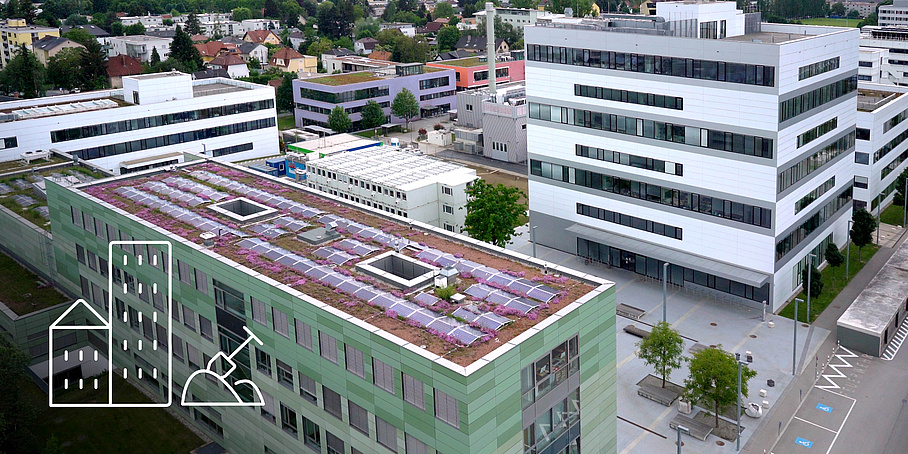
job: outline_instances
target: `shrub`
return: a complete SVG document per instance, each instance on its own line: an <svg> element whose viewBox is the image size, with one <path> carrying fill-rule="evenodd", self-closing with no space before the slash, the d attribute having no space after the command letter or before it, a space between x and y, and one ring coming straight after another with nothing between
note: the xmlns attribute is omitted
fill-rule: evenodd
<svg viewBox="0 0 908 454"><path fill-rule="evenodd" d="M444 127L440 124L435 124L434 126L434 130L436 130L436 131L444 129Z"/></svg>
<svg viewBox="0 0 908 454"><path fill-rule="evenodd" d="M441 287L437 288L435 291L436 296L444 300L449 300L456 292L456 287L452 285L453 286Z"/></svg>
<svg viewBox="0 0 908 454"><path fill-rule="evenodd" d="M418 134L420 135L424 135L427 134L427 130L425 128L421 128L418 130Z"/></svg>

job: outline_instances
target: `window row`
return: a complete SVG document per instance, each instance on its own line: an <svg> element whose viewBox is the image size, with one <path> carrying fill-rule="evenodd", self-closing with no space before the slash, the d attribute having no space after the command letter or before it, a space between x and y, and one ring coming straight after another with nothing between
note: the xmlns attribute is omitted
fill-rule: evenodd
<svg viewBox="0 0 908 454"><path fill-rule="evenodd" d="M575 151L576 156L584 157L617 164L679 176L683 176L683 166L682 164L620 152L576 144Z"/></svg>
<svg viewBox="0 0 908 454"><path fill-rule="evenodd" d="M474 81L481 81L488 80L489 76L488 74L488 70L483 70L481 71L474 71L473 74ZM509 76L509 67L503 67L501 68L496 68L496 80L500 78L507 77Z"/></svg>
<svg viewBox="0 0 908 454"><path fill-rule="evenodd" d="M450 86L450 76L444 76L442 77L433 78L427 79L423 79L419 81L419 89L422 90Z"/></svg>
<svg viewBox="0 0 908 454"><path fill-rule="evenodd" d="M853 185L849 184L846 188L816 213L805 220L794 230L776 244L776 261L780 261L785 255L795 248L812 233L824 225L826 221L835 215L839 210L848 206L852 199Z"/></svg>
<svg viewBox="0 0 908 454"><path fill-rule="evenodd" d="M580 422L580 391L578 387L566 398L558 401L549 409L542 412L535 421L523 430L524 446L524 453L531 454L542 452L551 445L563 435L570 431L571 433L565 436L573 439L563 441L558 445L565 446L575 445L573 449L569 447L564 451L553 451L559 453L565 452L579 454L579 430L574 426Z"/></svg>
<svg viewBox="0 0 908 454"><path fill-rule="evenodd" d="M618 115L602 112L568 108L535 103L530 103L529 112L530 118L636 136L741 154L766 158L773 158L773 143L772 139L696 127L686 126Z"/></svg>
<svg viewBox="0 0 908 454"><path fill-rule="evenodd" d="M420 101L426 101L445 97L454 96L456 92L453 90L446 91L429 94L424 95L420 95Z"/></svg>
<svg viewBox="0 0 908 454"><path fill-rule="evenodd" d="M887 120L883 125L883 132L884 134L904 121L908 116L908 109L906 109Z"/></svg>
<svg viewBox="0 0 908 454"><path fill-rule="evenodd" d="M854 76L849 76L830 84L781 102L779 106L779 121L783 122L851 93L857 89L857 78Z"/></svg>
<svg viewBox="0 0 908 454"><path fill-rule="evenodd" d="M617 52L527 44L527 60L579 66L586 66L697 79L701 79L762 86L774 86L775 67L769 66L728 62Z"/></svg>
<svg viewBox="0 0 908 454"><path fill-rule="evenodd" d="M393 188L386 187L341 174L340 176L335 172L315 167L310 167L309 171L329 179L338 181L342 183L358 186L362 189L370 190L375 193L404 200L407 200L407 196L406 191L402 192Z"/></svg>
<svg viewBox="0 0 908 454"><path fill-rule="evenodd" d="M825 134L834 130L837 128L837 117L834 118L804 132L797 137L797 148L800 148Z"/></svg>
<svg viewBox="0 0 908 454"><path fill-rule="evenodd" d="M276 123L275 117L213 127L204 129L137 140L102 146L70 151L71 154L87 160L156 148L229 135L267 128L274 127Z"/></svg>
<svg viewBox="0 0 908 454"><path fill-rule="evenodd" d="M326 192L335 196L358 203L362 203L369 207L375 208L381 210L404 217L408 217L408 213L402 210L384 205L377 202L373 202L369 199L364 198L360 199L360 197L352 195L319 185L316 185L310 182L309 187L316 188L320 191Z"/></svg>
<svg viewBox="0 0 908 454"><path fill-rule="evenodd" d="M680 228L661 223L603 209L579 203L577 203L577 214L578 214L621 225L675 239L682 240L682 229Z"/></svg>
<svg viewBox="0 0 908 454"><path fill-rule="evenodd" d="M300 97L303 99L309 99L334 104L366 99L371 99L385 96L389 96L389 86L383 85L384 86L373 87L334 93L308 88L300 88Z"/></svg>
<svg viewBox="0 0 908 454"><path fill-rule="evenodd" d="M692 211L771 229L772 219L771 209L736 202L648 183L635 181L591 171L553 164L531 159L530 170L531 175L539 176L607 192Z"/></svg>
<svg viewBox="0 0 908 454"><path fill-rule="evenodd" d="M521 378L522 409L526 409L535 402L579 371L579 352L578 337L576 335L563 342L537 360L522 369Z"/></svg>
<svg viewBox="0 0 908 454"><path fill-rule="evenodd" d="M274 99L236 104L160 115L141 118L104 123L60 130L51 131L51 142L54 143L138 130L154 127L172 125L192 121L269 109L274 108Z"/></svg>
<svg viewBox="0 0 908 454"><path fill-rule="evenodd" d="M683 110L683 98L649 93L615 89L575 84L574 87L574 93L576 96L593 98L626 103L636 104L670 109Z"/></svg>
<svg viewBox="0 0 908 454"><path fill-rule="evenodd" d="M210 150L212 157L218 157L237 153L245 151L253 150L253 142L242 144Z"/></svg>
<svg viewBox="0 0 908 454"><path fill-rule="evenodd" d="M904 151L891 162L881 169L881 180L885 178L891 173L907 159L908 159L908 150Z"/></svg>
<svg viewBox="0 0 908 454"><path fill-rule="evenodd" d="M777 191L780 193L805 178L825 165L843 153L853 150L855 143L855 134L853 131L784 170L777 176Z"/></svg>
<svg viewBox="0 0 908 454"><path fill-rule="evenodd" d="M908 128L906 130L900 133L875 152L874 151L873 162L876 163L884 157L890 152L908 139Z"/></svg>
<svg viewBox="0 0 908 454"><path fill-rule="evenodd" d="M835 176L834 176L795 202L795 215L801 211L830 190L834 188L835 184Z"/></svg>
<svg viewBox="0 0 908 454"><path fill-rule="evenodd" d="M840 62L840 57L836 57L799 67L799 81L834 70L839 68ZM859 66L864 66L863 64Z"/></svg>

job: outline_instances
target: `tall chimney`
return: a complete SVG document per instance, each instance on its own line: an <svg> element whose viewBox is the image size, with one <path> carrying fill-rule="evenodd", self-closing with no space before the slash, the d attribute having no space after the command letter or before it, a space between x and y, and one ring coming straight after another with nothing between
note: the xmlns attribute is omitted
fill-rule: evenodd
<svg viewBox="0 0 908 454"><path fill-rule="evenodd" d="M486 21L487 43L487 54L489 81L489 88L490 94L494 97L496 94L496 67L495 69L496 57L495 34L494 28L495 8L491 2L485 2Z"/></svg>

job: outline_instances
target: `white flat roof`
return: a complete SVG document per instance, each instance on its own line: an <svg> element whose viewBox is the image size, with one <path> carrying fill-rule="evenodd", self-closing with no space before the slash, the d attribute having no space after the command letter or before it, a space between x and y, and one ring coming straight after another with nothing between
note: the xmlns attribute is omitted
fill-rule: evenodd
<svg viewBox="0 0 908 454"><path fill-rule="evenodd" d="M434 158L403 151L394 147L383 146L342 153L311 161L308 163L324 169L406 191L416 189L430 184L443 183L454 186L472 181L478 178L474 170L464 166L447 162Z"/></svg>
<svg viewBox="0 0 908 454"><path fill-rule="evenodd" d="M889 325L908 296L908 243L901 245L874 278L869 283L837 321L838 326L877 336L882 336L883 332Z"/></svg>

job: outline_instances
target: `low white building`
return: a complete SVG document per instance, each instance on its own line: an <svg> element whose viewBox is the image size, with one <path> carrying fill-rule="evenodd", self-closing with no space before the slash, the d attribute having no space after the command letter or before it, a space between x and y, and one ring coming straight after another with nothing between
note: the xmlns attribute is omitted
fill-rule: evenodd
<svg viewBox="0 0 908 454"><path fill-rule="evenodd" d="M908 87L860 83L859 87L858 100L856 145L854 163L854 203L855 209L864 207L875 214L878 205L887 206L892 200L898 175L908 167L908 143L905 139L908 131Z"/></svg>
<svg viewBox="0 0 908 454"><path fill-rule="evenodd" d="M243 24L239 22L228 20L216 20L214 21L208 21L200 22L200 27L204 35L209 37L217 35L224 36L243 36L247 31Z"/></svg>
<svg viewBox="0 0 908 454"><path fill-rule="evenodd" d="M908 0L894 0L892 5L880 6L878 14L878 25L886 27L884 26L908 25Z"/></svg>
<svg viewBox="0 0 908 454"><path fill-rule="evenodd" d="M393 214L438 226L452 232L461 232L466 214L466 189L478 177L473 169L391 147L384 146L336 154L320 159L310 160L307 164L307 180L310 187Z"/></svg>
<svg viewBox="0 0 908 454"><path fill-rule="evenodd" d="M147 16L128 16L120 18L120 22L121 22L123 26L127 26L134 25L140 23L146 28L153 27L163 27L163 17L159 15L149 15Z"/></svg>
<svg viewBox="0 0 908 454"><path fill-rule="evenodd" d="M384 23L380 24L380 30L395 29L399 30L406 36L410 37L414 37L416 33L416 28L414 24L410 23L398 23Z"/></svg>
<svg viewBox="0 0 908 454"><path fill-rule="evenodd" d="M240 22L245 30L245 31L258 30L281 30L281 24L279 20L271 19L247 19Z"/></svg>
<svg viewBox="0 0 908 454"><path fill-rule="evenodd" d="M238 161L277 154L279 148L276 122L275 95L273 87L221 78L191 81L191 75L175 72L122 77L124 88L6 102L0 120L0 161L16 160L22 153L51 149L70 154L118 174L171 164L182 160L181 152L194 152L225 161Z"/></svg>
<svg viewBox="0 0 908 454"><path fill-rule="evenodd" d="M860 47L859 54L858 81L876 84L893 84L897 77L892 72L892 67L889 62L890 53L888 49L882 48Z"/></svg>
<svg viewBox="0 0 908 454"><path fill-rule="evenodd" d="M108 54L111 58L118 55L127 55L143 62L149 62L155 48L159 56L162 61L169 57L170 51L171 38L167 38L143 35L134 35L132 36L123 36L111 37L109 40L110 46Z"/></svg>

